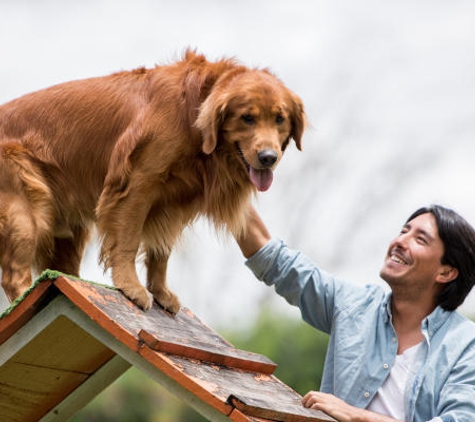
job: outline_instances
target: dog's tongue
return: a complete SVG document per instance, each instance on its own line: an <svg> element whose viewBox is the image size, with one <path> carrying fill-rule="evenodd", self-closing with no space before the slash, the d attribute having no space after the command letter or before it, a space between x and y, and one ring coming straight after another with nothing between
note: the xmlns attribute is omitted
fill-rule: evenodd
<svg viewBox="0 0 475 422"><path fill-rule="evenodd" d="M270 187L273 180L273 173L271 169L258 170L251 167L250 170L250 178L252 182L257 188L260 192L267 191Z"/></svg>

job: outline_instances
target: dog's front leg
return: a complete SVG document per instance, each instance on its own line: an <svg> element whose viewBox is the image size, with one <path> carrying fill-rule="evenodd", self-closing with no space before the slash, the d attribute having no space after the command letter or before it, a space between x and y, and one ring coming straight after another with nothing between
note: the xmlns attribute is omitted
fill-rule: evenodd
<svg viewBox="0 0 475 422"><path fill-rule="evenodd" d="M135 254L128 254L126 256L123 254L116 254L123 258L117 258L121 261L112 265L112 275L114 286L121 290L123 293L137 305L143 309L148 310L152 307L153 301L153 297L140 282L136 273L135 262Z"/></svg>
<svg viewBox="0 0 475 422"><path fill-rule="evenodd" d="M105 264L106 268L111 268L114 286L121 290L127 297L144 310L149 310L153 303L153 297L140 282L136 270L135 262L141 239L142 226L147 210L140 206L139 198L131 196L125 201L121 201L112 208L99 205L98 220L98 228L102 238L101 259ZM107 203L107 199L102 203Z"/></svg>
<svg viewBox="0 0 475 422"><path fill-rule="evenodd" d="M147 280L147 287L159 304L166 310L174 314L178 313L181 306L177 296L170 291L167 286L166 279L168 256L159 255L159 254L150 249L147 249L146 254Z"/></svg>

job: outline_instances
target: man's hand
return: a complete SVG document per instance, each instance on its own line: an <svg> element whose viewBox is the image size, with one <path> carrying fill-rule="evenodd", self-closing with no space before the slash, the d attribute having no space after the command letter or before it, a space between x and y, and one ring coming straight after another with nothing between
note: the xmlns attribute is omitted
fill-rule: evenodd
<svg viewBox="0 0 475 422"><path fill-rule="evenodd" d="M334 418L340 422L396 422L396 420L392 418L352 406L333 395L320 392L311 391L302 398L302 403L305 407L319 410Z"/></svg>

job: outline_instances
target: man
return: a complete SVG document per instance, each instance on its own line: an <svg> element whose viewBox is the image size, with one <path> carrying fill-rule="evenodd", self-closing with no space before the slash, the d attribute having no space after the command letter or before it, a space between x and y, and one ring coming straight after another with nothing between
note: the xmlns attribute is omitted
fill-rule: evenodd
<svg viewBox="0 0 475 422"><path fill-rule="evenodd" d="M341 422L388 422L392 421L421 422L473 422L475 418L475 324L455 312L475 284L475 231L465 220L452 210L436 205L418 210L409 218L398 236L390 243L380 275L390 287L390 293L375 285L361 286L351 284L334 277L318 268L300 252L291 250L280 240L272 239L265 225L253 209L250 215L248 232L236 239L250 267L259 279L270 285L291 304L299 307L304 320L318 329L330 334L330 339L320 393L313 390L304 396L302 402L305 407L322 410Z"/></svg>

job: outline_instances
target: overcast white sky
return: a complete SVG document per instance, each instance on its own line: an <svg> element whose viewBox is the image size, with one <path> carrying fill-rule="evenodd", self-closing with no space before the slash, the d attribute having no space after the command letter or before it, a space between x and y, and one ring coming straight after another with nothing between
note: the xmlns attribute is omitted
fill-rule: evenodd
<svg viewBox="0 0 475 422"><path fill-rule="evenodd" d="M107 74L118 70L167 63L178 58L186 47L192 46L212 59L234 56L248 66L268 67L304 100L312 127L305 136L303 153L291 148L277 171L272 189L259 197L258 207L273 233L304 251L327 270L358 282L378 282L378 273L389 240L396 234L405 218L417 207L436 201L454 208L475 225L475 77L475 4L472 0L364 1L341 0L291 1L196 1L108 0L60 1L4 0L0 2L0 104L36 89L69 80ZM202 223L189 233L172 260L169 276L170 285L182 298L183 303L206 321L222 325L238 317L248 320L263 300L270 300L277 312L293 312L252 277L232 240L219 242L213 232ZM84 277L100 281L104 279L97 263L97 250L89 249L84 265ZM475 293L461 310L475 316Z"/></svg>

